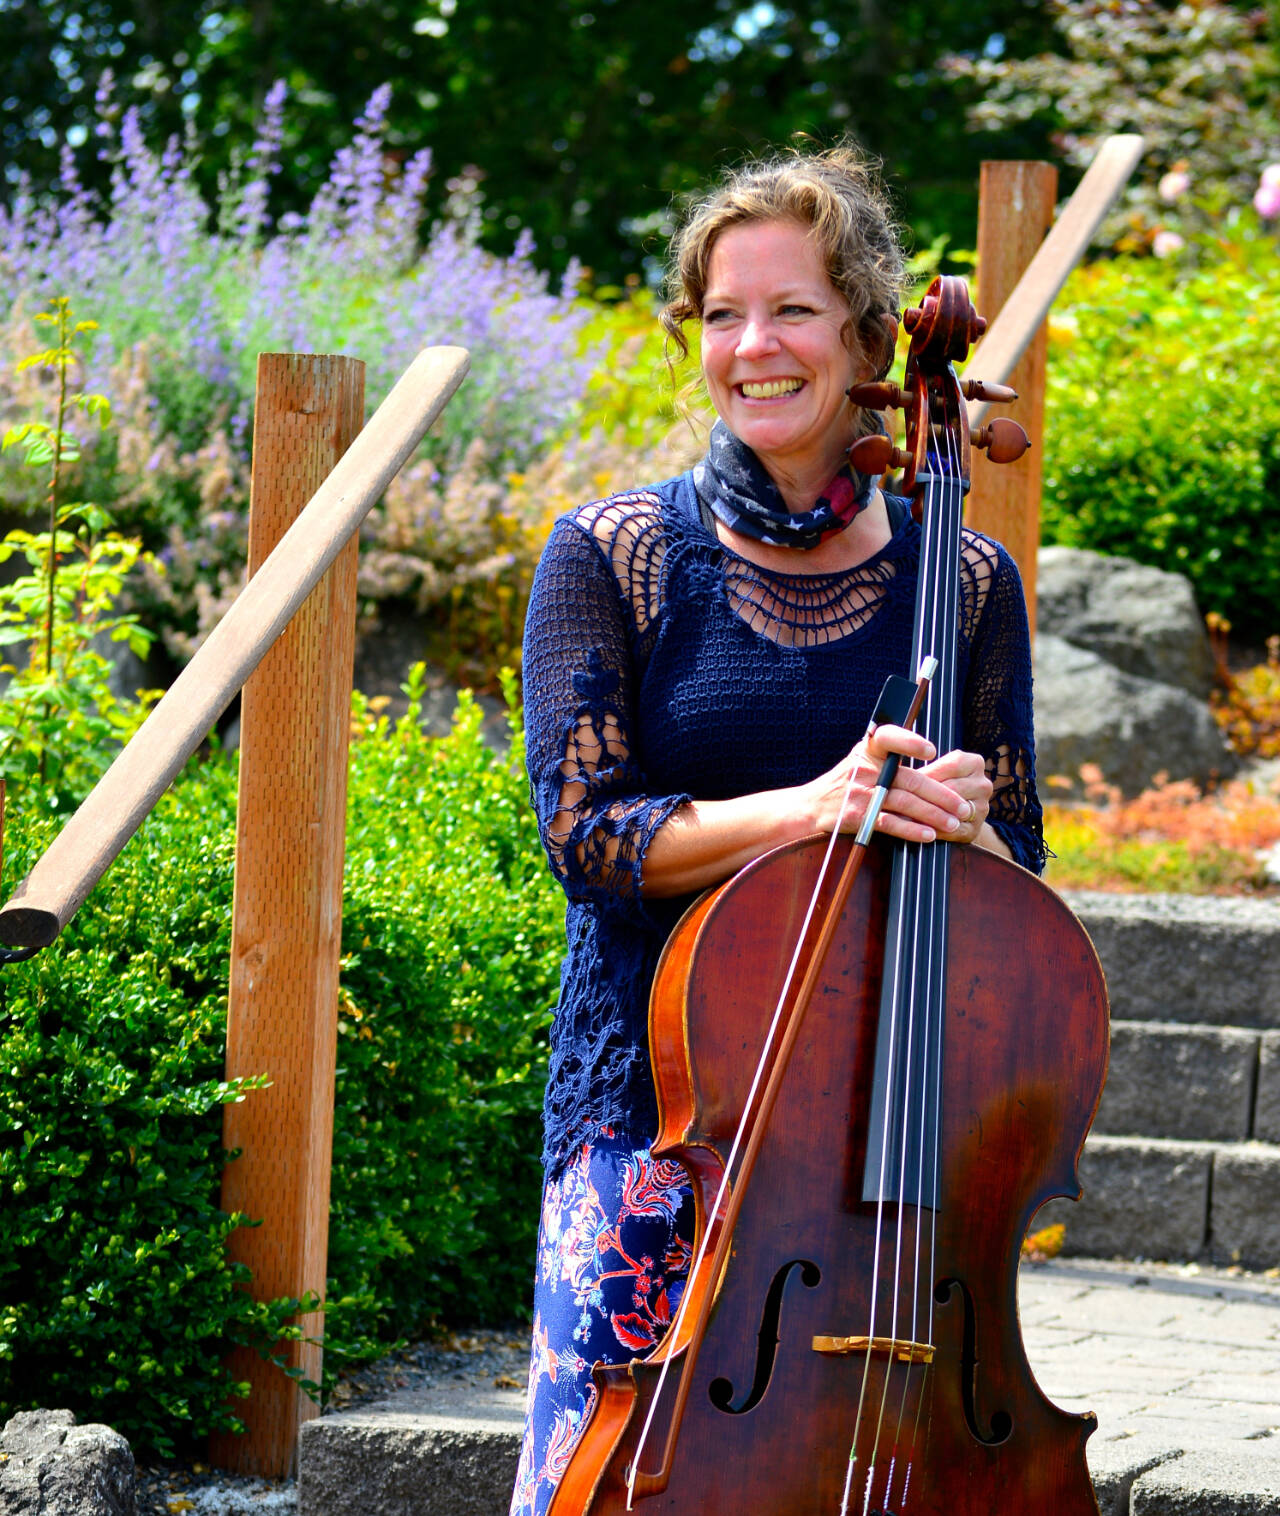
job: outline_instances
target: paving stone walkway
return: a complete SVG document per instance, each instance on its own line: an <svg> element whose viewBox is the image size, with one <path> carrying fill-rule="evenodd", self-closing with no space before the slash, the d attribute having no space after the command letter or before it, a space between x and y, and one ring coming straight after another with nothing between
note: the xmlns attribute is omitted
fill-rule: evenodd
<svg viewBox="0 0 1280 1516"><path fill-rule="evenodd" d="M1280 1280L1215 1270L1072 1259L1021 1268L1020 1309L1027 1355L1044 1393L1064 1410L1096 1412L1100 1424L1087 1446L1102 1516L1249 1516L1280 1511ZM456 1385L409 1391L310 1423L303 1430L298 1516L502 1516L515 1467L522 1395L461 1374Z"/></svg>
<svg viewBox="0 0 1280 1516"><path fill-rule="evenodd" d="M1020 1313L1028 1359L1045 1394L1065 1410L1096 1412L1100 1425L1088 1443L1088 1457L1104 1516L1223 1516L1280 1510L1280 1279L1164 1266L1068 1260L1021 1268L1019 1289Z"/></svg>

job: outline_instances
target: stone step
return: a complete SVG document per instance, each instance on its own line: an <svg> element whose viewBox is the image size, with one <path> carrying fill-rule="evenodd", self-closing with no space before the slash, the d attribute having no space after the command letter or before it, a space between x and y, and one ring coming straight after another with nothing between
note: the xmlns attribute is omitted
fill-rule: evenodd
<svg viewBox="0 0 1280 1516"><path fill-rule="evenodd" d="M1096 1134L1201 1141L1280 1141L1280 1032L1143 1021L1112 1020L1108 1079L1093 1128Z"/></svg>
<svg viewBox="0 0 1280 1516"><path fill-rule="evenodd" d="M1088 1138L1079 1166L1083 1195L1079 1201L1051 1200L1033 1222L1035 1228L1060 1223L1065 1227L1064 1254L1182 1261L1203 1259L1265 1270L1280 1263L1280 1145L1257 1142L1184 1141L1098 1134Z"/></svg>
<svg viewBox="0 0 1280 1516"><path fill-rule="evenodd" d="M487 1516L506 1516L515 1480L524 1413L525 1392L470 1384L417 1392L403 1391L365 1407L305 1422L299 1430L298 1516Z"/></svg>
<svg viewBox="0 0 1280 1516"><path fill-rule="evenodd" d="M1114 1019L1200 1024L1223 1027L1280 1029L1280 901L1170 895L1118 895L1095 892L1067 892L1064 897L1089 930L1107 977Z"/></svg>

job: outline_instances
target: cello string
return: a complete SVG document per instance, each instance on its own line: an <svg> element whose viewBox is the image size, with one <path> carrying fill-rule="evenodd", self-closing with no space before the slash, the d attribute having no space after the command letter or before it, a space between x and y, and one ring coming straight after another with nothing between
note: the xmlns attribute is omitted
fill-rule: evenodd
<svg viewBox="0 0 1280 1516"><path fill-rule="evenodd" d="M899 1157L897 1181L897 1218L895 1227L893 1291L888 1336L889 1345L873 1444L872 1467L878 1460L886 1413L897 1363L902 1277L902 1257L906 1207L904 1203L907 1153L907 1141L912 1085L912 1058L918 997L915 987L915 966L919 959L918 910L906 913L911 924L912 938L910 948L898 950L904 962L905 993L893 1002L892 1015L895 1025L904 1015L906 1023L902 1063L905 1073L905 1094L899 1132ZM896 1432L890 1447L889 1482L892 1482L898 1439ZM891 1102L886 1105L885 1122L886 1128L891 1117ZM911 880L918 878L918 867L913 868L908 864Z"/></svg>
<svg viewBox="0 0 1280 1516"><path fill-rule="evenodd" d="M902 887L896 894L896 912L887 941L893 944L891 990L885 998L890 1014L890 1050L886 1073L887 1091L881 1133L881 1165L877 1193L871 1297L862 1383L853 1429L841 1516L847 1516L848 1500L863 1421L875 1335L885 1199L885 1173L897 1075L896 1051L898 1027L904 1001L913 1007L917 999L915 967L919 960L920 945L914 938L908 947L905 923L909 919L919 927L920 847L905 844L901 850ZM895 1279L889 1350L863 1496L863 1516L870 1508L885 1413L895 1366L904 1214L902 1174L895 1232ZM925 646L935 646L937 611L925 591L937 581L929 559L935 534L932 515L925 528L922 550L922 594L913 634L912 660L918 664ZM901 1138L902 1158L905 1162L910 1103L911 1069L907 1062L907 1099L903 1102ZM922 715L922 729L929 735L929 701ZM926 397L919 424L929 426ZM918 1226L914 1247L919 1247Z"/></svg>
<svg viewBox="0 0 1280 1516"><path fill-rule="evenodd" d="M943 1115L942 1085L945 1015L945 962L947 943L950 852L937 849L931 862L937 876L930 894L938 911L940 943L934 962L937 979L932 999L931 1034L933 1044L925 1075L932 1074L932 1097L929 1103L929 1122L921 1131L920 1160L924 1177L921 1188L940 1195L940 1152ZM949 587L944 631L949 669L955 671L958 634L959 529L963 487L957 474L950 490L948 528L946 532ZM925 1341L934 1347L937 1258L938 1209L932 1207L928 1227L928 1259L925 1274L926 1308ZM956 685L954 674L941 690L940 733L949 747L956 736ZM923 1387L916 1406L912 1445L917 1446L924 1407L931 1394ZM912 1470L908 1468L900 1507L905 1514ZM935 1376L925 1369L926 1381L931 1390Z"/></svg>
<svg viewBox="0 0 1280 1516"><path fill-rule="evenodd" d="M907 1010L908 1029L908 1053L905 1063L905 1086L900 1128L900 1152L898 1191L898 1246L895 1261L895 1294L892 1338L893 1350L898 1344L898 1301L904 1278L902 1246L908 1208L906 1200L911 1116L918 1080L914 1072L920 1055L910 1056L915 1049L917 1019L923 1022L923 1035L927 1037L927 1018L917 1014L923 1009L918 987L918 966L922 957L920 894L921 872L931 848L926 845L913 847L907 866L914 900L910 913L912 936L908 959L910 980ZM888 1507L900 1447L903 1416L911 1378L912 1361L910 1357L901 1373L902 1393L892 1439L884 1505ZM883 1421L892 1387L892 1374L897 1371L895 1359L891 1357L886 1369L880 1414ZM912 1325L906 1340L909 1345L914 1342L916 1303L913 1298L910 1312ZM918 1221L912 1238L912 1254L918 1257ZM877 1444L881 1434L877 1427ZM918 1279L918 1265L914 1272Z"/></svg>
<svg viewBox="0 0 1280 1516"><path fill-rule="evenodd" d="M912 1108L918 1106L917 1155L915 1178L916 1205L912 1241L909 1342L916 1343L919 1325L920 1307L921 1240L920 1209L926 1192L921 1139L927 1119L927 1081L917 1076L909 1090L908 1108L904 1116L904 1132L910 1129ZM895 1450L901 1446L911 1386L914 1364L910 1359L902 1378L894 1437ZM928 982L923 1000L921 1046L917 1068L928 1068L930 1021L928 1013ZM917 896L923 893L923 875L933 857L931 848L925 857L917 859ZM886 1484L883 1507L891 1508L894 1464L891 1465ZM906 1195L907 1144L904 1137L902 1196ZM928 938L933 927L927 921L924 934ZM904 1478L909 1482L911 1465L909 1460ZM922 951L917 945L917 962Z"/></svg>
<svg viewBox="0 0 1280 1516"><path fill-rule="evenodd" d="M867 1339L858 1404L855 1414L841 1505L841 1516L847 1516L859 1440L865 1416L879 1305L881 1260L884 1249L884 1228L890 1123L892 1119L892 1099L887 1097L882 1115L880 1165L877 1177L875 1223L873 1239L872 1278L868 1311ZM894 950L885 956L885 971L889 978L888 991L881 997L889 1008L889 1032L885 1079L886 1087L891 1091L896 1080L899 1055L900 1006L913 997L913 954L906 951L906 924L912 914L907 907L910 873L893 898L894 914L887 926L886 941ZM876 1434L870 1454L863 1494L863 1516L869 1510L879 1449L879 1429L883 1422L884 1396ZM910 855L918 849L916 844L896 843L904 867L909 867ZM922 641L917 637L912 657L920 659ZM890 1372L895 1359L891 1351L888 1363Z"/></svg>
<svg viewBox="0 0 1280 1516"><path fill-rule="evenodd" d="M940 989L936 971L940 954L943 921L937 910L939 864L946 855L936 846L924 850L920 862L919 890L926 943L919 960L924 966L922 1055L917 1070L919 1112L917 1129L916 1222L913 1240L912 1341L918 1340L924 1209L928 1210L931 1236L936 1223L936 1173L925 1168L930 1123L936 1128L939 1110L936 1092L931 1106L929 1068L936 1065ZM930 459L939 480L935 515L930 528L927 568L932 594L930 606L930 633L944 660L944 674L926 721L926 730L938 753L945 753L951 745L947 713L949 696L954 687L954 651L948 632L952 620L949 575L953 464L950 456ZM901 1438L909 1397L910 1373L904 1377L897 1435ZM904 1495L911 1482L912 1463L909 1458L904 1474ZM912 1442L918 1429L923 1394L917 1397L917 1413ZM932 1289L932 1268L926 1275L926 1288ZM921 1366L921 1378L928 1378L928 1365ZM886 1490L886 1506L891 1505L891 1489ZM943 430L949 447L951 436Z"/></svg>
<svg viewBox="0 0 1280 1516"><path fill-rule="evenodd" d="M750 1126L750 1119L777 1035L822 891L828 876L840 830L838 826L832 829L771 1020L743 1109L724 1166L711 1212L688 1270L686 1287L668 1336L673 1343L679 1340L694 1291L689 1288L706 1260L716 1219L722 1211L738 1156ZM664 1357L627 1476L627 1511L632 1510L635 1480L666 1381L672 1357ZM841 815L851 795L856 775L856 770L851 770L841 805Z"/></svg>
<svg viewBox="0 0 1280 1516"><path fill-rule="evenodd" d="M864 1358L862 1377L840 1508L840 1516L847 1516L856 1462L857 1445L862 1424L870 1377L878 1300L884 1214L884 1196L888 1147L887 1137L890 1106L886 1103L882 1137L873 1240L872 1271L867 1335L868 1343ZM888 999L892 1009L900 1000L903 966L900 952L895 952L891 965L886 966L892 978ZM896 1065L897 1017L891 1009L887 1063L887 1082L891 1089ZM864 1516L868 1507L877 1451L873 1448L869 1465L863 1503ZM891 941L901 942L901 919L897 930L891 933ZM902 906L899 898L898 912L901 917Z"/></svg>
<svg viewBox="0 0 1280 1516"><path fill-rule="evenodd" d="M944 537L946 543L956 542L956 550L945 555L950 583L944 604L955 607L955 614L945 617L942 629L947 669L954 671L958 636L960 555L959 550L963 486L955 459L949 456L949 469L953 482L947 496L947 530ZM936 1190L940 1165L942 1041L945 1006L945 965L939 956L936 965L939 976L936 992L936 1013L931 1024L938 1045L931 1061L934 1089L931 1110L931 1133L922 1128L920 1157L923 1193L923 1163L927 1151L931 1160L928 1189ZM955 738L956 704L955 677L943 679L938 688L940 704L939 737L950 743ZM931 894L940 911L940 921L946 927L945 897L949 892L949 853L933 850L930 861L938 877ZM929 1246L927 1343L934 1345L934 1277L936 1270L937 1208L932 1209ZM912 1445L916 1446L926 1398L932 1398L923 1384L914 1419ZM906 1466L899 1516L904 1516L907 1510L913 1470L913 1459ZM931 1388L935 1377L924 1369L925 1382ZM886 1491L886 1508L890 1503L890 1492Z"/></svg>
<svg viewBox="0 0 1280 1516"><path fill-rule="evenodd" d="M955 611L946 630L947 635L950 677L944 681L947 710L948 731L954 734L956 718L955 660L959 634L960 522L963 503L963 482L959 476L958 459L953 465L955 478L950 505L952 520L950 532L956 543L951 569L953 582L951 598ZM940 1180L942 1114L941 1099L943 1016L946 1007L939 1007L938 1048L934 1061L934 1080L935 1084L932 1162L934 1185ZM930 1281L936 1271L937 1231L937 1211L933 1215L930 1233ZM928 1294L928 1339L933 1343L935 1298L932 1282ZM949 866L944 873L943 888L949 896Z"/></svg>
<svg viewBox="0 0 1280 1516"><path fill-rule="evenodd" d="M945 983L941 958L945 950L945 911L940 911L940 893L944 892L949 855L935 847L926 849L920 860L922 875L928 875L928 890L921 877L921 892L929 901L926 960L929 970L924 996L921 1058L916 1076L919 1110L917 1134L916 1199L910 1341L915 1342L919 1324L922 1233L920 1210L926 1195L937 1196L936 1152L941 1110L940 1089L934 1088L931 1106L929 1069L941 1070L941 1029ZM937 707L926 715L925 729L939 752L950 750L954 733L955 649L957 624L955 582L958 571L958 506L962 500L954 442L949 429L942 429L948 450L944 468L940 459L934 465L943 476L936 520L929 534L929 549L925 557L930 585L935 587L929 620L933 645L942 648L944 676L937 688ZM914 1364L910 1360L902 1381L894 1448L901 1444ZM937 1218L936 1207L930 1204L930 1269L927 1277L931 1299ZM905 1510L914 1459L910 1455L904 1470L901 1510ZM891 1508L896 1456L887 1477L883 1507ZM915 1446L924 1398L923 1387L917 1399L912 1441ZM932 1147L934 1163L926 1173L925 1157ZM932 1346L932 1307L930 1303L928 1341ZM923 1365L921 1378L929 1379L928 1365Z"/></svg>

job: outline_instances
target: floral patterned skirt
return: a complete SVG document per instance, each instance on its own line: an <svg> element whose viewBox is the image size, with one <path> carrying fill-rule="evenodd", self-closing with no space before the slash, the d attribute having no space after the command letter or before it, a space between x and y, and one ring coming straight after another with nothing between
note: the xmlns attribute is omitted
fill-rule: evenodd
<svg viewBox="0 0 1280 1516"><path fill-rule="evenodd" d="M672 1161L655 1161L647 1150L617 1138L607 1126L545 1187L536 1265L533 1333L526 1422L510 1516L543 1516L597 1394L589 1373L594 1362L617 1363L646 1355L664 1335L678 1305L690 1260L696 1209L683 1167Z"/></svg>

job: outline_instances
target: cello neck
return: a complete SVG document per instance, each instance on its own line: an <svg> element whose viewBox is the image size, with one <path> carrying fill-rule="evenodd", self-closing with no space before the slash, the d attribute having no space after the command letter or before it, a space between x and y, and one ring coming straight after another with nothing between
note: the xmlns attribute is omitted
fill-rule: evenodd
<svg viewBox="0 0 1280 1516"><path fill-rule="evenodd" d="M874 1072L870 1094L866 1156L861 1197L864 1202L905 1204L936 1210L939 1200L942 1063L951 849L945 845L894 843ZM959 333L971 327L967 292L959 280L936 281L931 320L947 330L922 335L917 320L915 337L940 351L917 351L914 339L904 391L915 398L907 417L908 481L922 529L912 653L913 667L930 655L938 661L919 724L940 755L956 747L959 735L956 678L959 625L961 528L964 495L968 486L968 431L960 385L951 367Z"/></svg>

